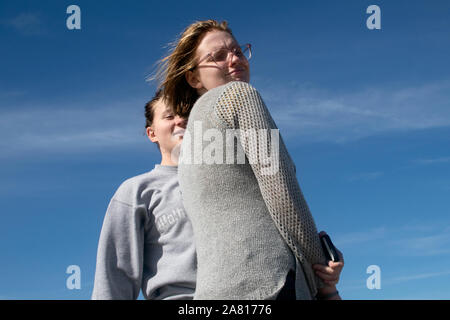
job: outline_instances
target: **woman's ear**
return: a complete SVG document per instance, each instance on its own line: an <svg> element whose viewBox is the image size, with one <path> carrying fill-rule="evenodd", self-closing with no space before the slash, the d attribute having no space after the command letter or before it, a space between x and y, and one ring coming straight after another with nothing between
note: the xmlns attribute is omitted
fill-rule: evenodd
<svg viewBox="0 0 450 320"><path fill-rule="evenodd" d="M185 75L186 80L191 87L197 89L203 88L202 87L202 85L197 76L196 72L194 71L188 71Z"/></svg>
<svg viewBox="0 0 450 320"><path fill-rule="evenodd" d="M158 140L155 134L154 130L151 126L146 128L146 133L148 137L152 142L156 143Z"/></svg>

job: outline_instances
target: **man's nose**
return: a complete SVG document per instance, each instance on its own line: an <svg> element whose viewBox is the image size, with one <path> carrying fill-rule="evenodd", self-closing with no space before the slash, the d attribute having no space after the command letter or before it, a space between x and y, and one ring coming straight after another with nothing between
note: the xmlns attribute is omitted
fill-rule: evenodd
<svg viewBox="0 0 450 320"><path fill-rule="evenodd" d="M178 114L175 118L175 125L185 128L186 128L187 123L187 119L180 116Z"/></svg>

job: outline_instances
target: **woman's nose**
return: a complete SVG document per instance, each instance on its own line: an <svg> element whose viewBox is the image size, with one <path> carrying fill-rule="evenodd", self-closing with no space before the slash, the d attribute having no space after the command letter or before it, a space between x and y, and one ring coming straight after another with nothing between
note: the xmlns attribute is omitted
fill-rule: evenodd
<svg viewBox="0 0 450 320"><path fill-rule="evenodd" d="M229 58L228 59L229 64L232 65L236 64L236 63L240 62L240 59L237 54L236 54L232 52L230 52L231 57Z"/></svg>

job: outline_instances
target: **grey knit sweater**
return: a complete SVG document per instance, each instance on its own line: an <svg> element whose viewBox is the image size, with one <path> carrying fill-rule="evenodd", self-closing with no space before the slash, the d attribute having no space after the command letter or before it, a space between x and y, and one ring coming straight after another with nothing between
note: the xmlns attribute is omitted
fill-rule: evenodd
<svg viewBox="0 0 450 320"><path fill-rule="evenodd" d="M298 299L312 299L322 284L311 268L313 263L325 263L315 224L296 179L295 167L278 132L277 128L260 95L252 86L244 82L231 82L207 92L198 99L191 112L181 149L179 168L179 181L185 208L193 226L198 263L196 294L193 299L275 299L284 284L289 269L296 270L296 294Z"/></svg>

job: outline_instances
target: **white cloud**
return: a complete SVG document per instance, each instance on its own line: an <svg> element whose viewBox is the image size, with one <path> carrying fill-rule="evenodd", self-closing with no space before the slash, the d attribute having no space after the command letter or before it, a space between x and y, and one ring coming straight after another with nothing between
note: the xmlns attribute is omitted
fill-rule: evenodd
<svg viewBox="0 0 450 320"><path fill-rule="evenodd" d="M45 32L43 21L41 14L34 12L24 12L11 19L4 19L1 23L14 29L18 32L23 35L39 35Z"/></svg>
<svg viewBox="0 0 450 320"><path fill-rule="evenodd" d="M283 88L271 87L260 91L284 137L295 137L297 143L322 141L341 142L352 141L377 134L445 126L450 126L450 81L413 87L393 88L372 88L345 94L332 93L309 86L290 85ZM53 152L76 150L81 151L104 146L120 148L138 143L143 139L144 126L143 101L131 100L112 103L101 101L60 106L2 106L0 113L0 145L3 157L28 151ZM363 173L350 177L351 180L367 180L379 178L384 173L376 171ZM436 159L426 159L418 160L419 165L450 161L448 157ZM89 104L94 106L88 109Z"/></svg>
<svg viewBox="0 0 450 320"><path fill-rule="evenodd" d="M342 234L337 234L334 238L333 243L334 241L338 248L342 248L354 245L358 246L364 243L382 239L385 238L388 233L387 227L378 227L369 230L363 231L354 232Z"/></svg>
<svg viewBox="0 0 450 320"><path fill-rule="evenodd" d="M12 90L8 91L4 90L0 90L0 97L1 99L10 98L14 98L19 97L25 95L26 92L22 90Z"/></svg>
<svg viewBox="0 0 450 320"><path fill-rule="evenodd" d="M443 277L450 276L450 270L444 270L437 272L426 272L411 274L404 274L404 275L385 278L382 275L381 284L382 288L385 288L385 286L390 286L402 283L420 280L433 278L438 277ZM345 281L340 282L339 285L341 287L340 291L345 295L346 292L361 290L367 290L366 278L362 278L357 280ZM404 299L419 299L415 293L411 298L402 297Z"/></svg>
<svg viewBox="0 0 450 320"><path fill-rule="evenodd" d="M387 253L397 256L420 257L443 255L450 255L450 229L448 221L429 220L425 221L417 221L413 223L409 222L402 226L392 226L388 227L382 226L376 227L366 230L334 235L334 241L337 247L344 249L349 248L356 249L360 247L367 248L367 243L376 244L376 248L389 248Z"/></svg>
<svg viewBox="0 0 450 320"><path fill-rule="evenodd" d="M449 163L450 161L450 157L439 157L441 158L425 159L419 159L413 160L413 163L421 165L431 165L441 163Z"/></svg>
<svg viewBox="0 0 450 320"><path fill-rule="evenodd" d="M261 93L284 136L291 137L295 136L296 140L313 142L318 141L345 142L380 134L421 129L428 129L446 126L450 126L450 80L440 82L425 84L418 86L399 87L398 85L374 87L348 93L333 93L306 85L291 84L281 88L274 85L262 87Z"/></svg>
<svg viewBox="0 0 450 320"><path fill-rule="evenodd" d="M391 240L390 242L392 246L398 253L402 255L413 256L427 256L446 255L450 254L450 237L449 228L445 228L444 230L437 230L432 234L416 236L407 236L397 240Z"/></svg>
<svg viewBox="0 0 450 320"><path fill-rule="evenodd" d="M60 153L77 153L89 151L96 151L100 148L120 148L138 146L147 141L144 132L144 102L135 100L112 103L95 103L102 108L97 107L87 108L85 104L79 103L84 106L66 106L59 108L55 106L10 107L5 111L0 111L0 147L2 151L0 157L4 158L26 154L45 153L49 154Z"/></svg>
<svg viewBox="0 0 450 320"><path fill-rule="evenodd" d="M392 278L386 281L389 284L403 282L407 282L417 280L426 279L435 277L439 277L446 276L450 275L450 270L444 270L446 271L437 272L433 272L423 273L411 275L400 276Z"/></svg>

